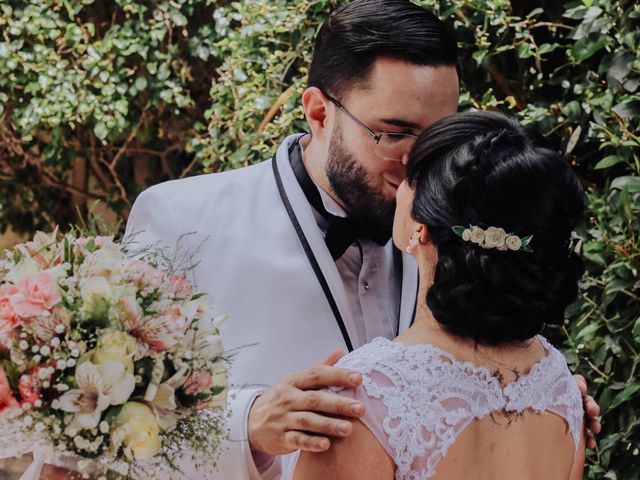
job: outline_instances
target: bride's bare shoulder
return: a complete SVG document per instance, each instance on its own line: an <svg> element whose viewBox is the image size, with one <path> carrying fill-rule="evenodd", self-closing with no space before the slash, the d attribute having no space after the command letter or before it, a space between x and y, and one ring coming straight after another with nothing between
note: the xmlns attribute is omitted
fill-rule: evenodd
<svg viewBox="0 0 640 480"><path fill-rule="evenodd" d="M293 480L306 480L324 478L335 480L393 480L395 473L395 464L391 458L370 430L361 421L354 421L352 434L347 438L332 439L331 446L326 452L319 453L301 452L294 473Z"/></svg>

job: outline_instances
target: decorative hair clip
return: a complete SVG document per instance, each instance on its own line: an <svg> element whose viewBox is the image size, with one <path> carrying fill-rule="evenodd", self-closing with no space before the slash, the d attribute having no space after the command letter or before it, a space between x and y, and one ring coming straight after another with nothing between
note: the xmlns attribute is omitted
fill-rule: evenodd
<svg viewBox="0 0 640 480"><path fill-rule="evenodd" d="M469 227L457 226L452 227L453 232L464 241L473 243L485 249L496 249L501 251L505 251L509 250L514 251L533 252L530 246L533 235L529 235L525 237L520 237L511 233L506 233L505 229L494 227L489 227L485 230L477 226L469 225Z"/></svg>

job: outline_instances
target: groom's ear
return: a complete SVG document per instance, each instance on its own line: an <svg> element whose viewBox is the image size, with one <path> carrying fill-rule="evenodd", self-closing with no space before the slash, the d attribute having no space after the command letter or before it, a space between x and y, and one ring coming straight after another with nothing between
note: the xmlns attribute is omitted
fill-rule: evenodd
<svg viewBox="0 0 640 480"><path fill-rule="evenodd" d="M302 98L303 105L306 119L308 123L313 137L320 140L328 140L331 130L331 126L332 116L330 112L332 105L319 88L315 87L309 87L304 92Z"/></svg>

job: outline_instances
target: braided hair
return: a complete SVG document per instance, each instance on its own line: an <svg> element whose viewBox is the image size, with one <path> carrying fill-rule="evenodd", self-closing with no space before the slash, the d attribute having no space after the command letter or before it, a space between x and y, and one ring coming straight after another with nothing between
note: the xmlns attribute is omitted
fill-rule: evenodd
<svg viewBox="0 0 640 480"><path fill-rule="evenodd" d="M571 232L582 219L584 208L584 192L579 180L564 157L552 149L538 133L501 114L485 112L475 112L450 117L437 122L419 137L408 160L407 182L416 191L411 214L417 222L427 225L430 238L439 252L434 281L427 295L427 303L438 322L452 333L491 345L528 339L539 333L545 324L563 323L565 307L575 299L583 267L580 258L568 248L571 243ZM491 250L461 239L451 229L456 226L498 227L521 237L533 235L531 246L534 252Z"/></svg>

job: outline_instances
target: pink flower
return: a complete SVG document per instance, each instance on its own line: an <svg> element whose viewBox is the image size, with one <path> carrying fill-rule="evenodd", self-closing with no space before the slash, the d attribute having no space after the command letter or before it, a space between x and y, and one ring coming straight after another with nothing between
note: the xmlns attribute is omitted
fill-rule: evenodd
<svg viewBox="0 0 640 480"><path fill-rule="evenodd" d="M170 280L169 290L176 296L183 298L191 295L193 291L193 286L188 282L184 276L173 275Z"/></svg>
<svg viewBox="0 0 640 480"><path fill-rule="evenodd" d="M213 378L210 372L204 371L195 373L188 378L183 386L183 390L186 395L194 395L205 391L210 390L213 384Z"/></svg>
<svg viewBox="0 0 640 480"><path fill-rule="evenodd" d="M22 375L19 380L18 389L21 397L24 403L28 403L33 406L36 401L41 399L40 392L40 382L38 374L39 370L43 367L37 366L30 372L32 373Z"/></svg>
<svg viewBox="0 0 640 480"><path fill-rule="evenodd" d="M164 278L163 272L140 260L133 260L128 264L134 278L134 283L139 286L148 286L157 288L161 288Z"/></svg>
<svg viewBox="0 0 640 480"><path fill-rule="evenodd" d="M0 365L0 412L7 408L17 408L19 405L12 392L4 369Z"/></svg>
<svg viewBox="0 0 640 480"><path fill-rule="evenodd" d="M33 317L49 311L54 306L61 301L62 298L51 276L47 272L43 272L26 277L19 281L17 285L17 291L9 297L12 306L16 314L21 317Z"/></svg>
<svg viewBox="0 0 640 480"><path fill-rule="evenodd" d="M10 298L11 295L17 293L17 288L12 285L3 285L0 289L0 334L8 334L15 328L18 323L18 317L11 303Z"/></svg>
<svg viewBox="0 0 640 480"><path fill-rule="evenodd" d="M161 351L166 350L174 346L178 342L178 338L183 334L183 329L187 319L180 312L179 307L175 306L166 314L150 317L139 317L133 316L127 319L125 323L129 333L134 337L156 351Z"/></svg>

